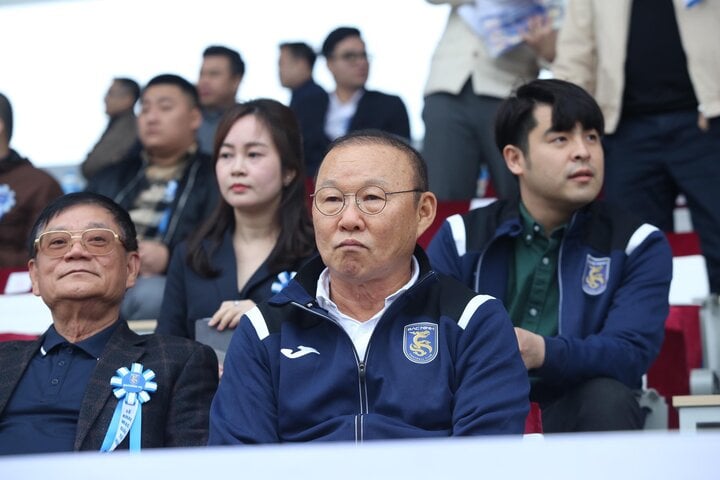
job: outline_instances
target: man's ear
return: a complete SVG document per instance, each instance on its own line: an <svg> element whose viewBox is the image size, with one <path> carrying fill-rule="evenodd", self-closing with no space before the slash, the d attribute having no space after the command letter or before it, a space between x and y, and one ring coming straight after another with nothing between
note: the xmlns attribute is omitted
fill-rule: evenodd
<svg viewBox="0 0 720 480"><path fill-rule="evenodd" d="M418 224L416 238L419 238L432 224L435 218L437 211L437 199L432 192L422 192L418 205L417 211L418 219Z"/></svg>
<svg viewBox="0 0 720 480"><path fill-rule="evenodd" d="M192 129L196 131L200 128L200 126L202 123L202 113L200 109L201 108L195 107L192 109L191 116L191 121Z"/></svg>
<svg viewBox="0 0 720 480"><path fill-rule="evenodd" d="M127 270L126 289L131 287L135 285L140 269L140 264L141 262L138 251L127 252Z"/></svg>
<svg viewBox="0 0 720 480"><path fill-rule="evenodd" d="M525 162L525 156L521 149L513 145L507 145L503 148L502 153L503 157L508 168L514 175L519 176L524 172L526 163Z"/></svg>
<svg viewBox="0 0 720 480"><path fill-rule="evenodd" d="M38 283L38 277L39 273L38 272L37 262L35 258L28 260L28 269L31 280L32 288L32 293L37 296L40 296L40 291Z"/></svg>
<svg viewBox="0 0 720 480"><path fill-rule="evenodd" d="M335 64L332 58L326 58L326 66L328 70L328 72L329 70L334 77L335 74Z"/></svg>
<svg viewBox="0 0 720 480"><path fill-rule="evenodd" d="M243 78L243 75L237 74L233 76L233 79L234 89L237 93L237 89L238 90Z"/></svg>

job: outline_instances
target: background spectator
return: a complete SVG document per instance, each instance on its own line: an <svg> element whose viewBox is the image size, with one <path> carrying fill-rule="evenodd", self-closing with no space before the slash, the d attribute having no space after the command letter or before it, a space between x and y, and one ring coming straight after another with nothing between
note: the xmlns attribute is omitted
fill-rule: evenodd
<svg viewBox="0 0 720 480"><path fill-rule="evenodd" d="M425 88L425 103L422 116L425 124L423 154L427 160L432 191L442 200L458 200L474 198L478 193L477 183L483 163L487 165L493 187L498 197L510 199L517 196L517 183L496 148L493 137L494 116L501 101L508 96L515 85L537 77L542 60L552 60L555 32L553 23L548 16L559 9L534 8L522 15L514 10L521 8L523 2L505 2L497 0L428 0L431 4L451 4L446 27L432 57L429 74ZM489 42L494 36L481 36L483 16L498 24L513 26L526 34L515 36L518 44L501 51L492 52ZM554 5L557 1L549 0L540 3ZM513 32L501 31L503 38ZM519 27L511 19L521 22ZM542 59L540 53L547 57Z"/></svg>
<svg viewBox="0 0 720 480"><path fill-rule="evenodd" d="M113 166L107 167L96 175L87 186L87 190L109 196L128 210L138 232L141 267L137 286L126 295L122 310L124 319L154 319L158 316L164 288L165 274L172 250L175 246L208 217L217 201L217 183L208 157L198 151L195 136L201 121L197 92L193 85L178 75L164 74L153 77L141 93L141 109L138 119L139 133L142 149L139 154Z"/></svg>
<svg viewBox="0 0 720 480"><path fill-rule="evenodd" d="M239 87L245 72L245 64L238 51L222 46L210 46L205 49L199 78L197 86L202 113L202 122L197 134L200 151L208 155L213 155L212 149L214 144L215 131L224 112L236 103L236 98Z"/></svg>
<svg viewBox="0 0 720 480"><path fill-rule="evenodd" d="M362 129L373 128L379 129L410 140L410 128L406 109L400 97L365 89L369 73L369 57L359 30L352 27L339 27L331 32L323 43L322 52L336 85L335 89L329 96L329 102L324 111L324 131L327 138L327 143L349 132Z"/></svg>
<svg viewBox="0 0 720 480"><path fill-rule="evenodd" d="M105 96L105 111L109 118L108 125L99 140L87 156L80 168L84 176L87 180L103 168L118 162L130 153L131 149L138 146L137 121L134 111L134 106L140 95L140 87L134 80L127 78L115 78Z"/></svg>
<svg viewBox="0 0 720 480"><path fill-rule="evenodd" d="M567 18L558 38L557 57L552 69L556 76L577 83L595 96L607 119L604 142L607 159L605 198L617 201L663 231L673 231L673 214L679 192L685 196L707 265L710 292L720 292L720 158L720 58L716 46L720 44L720 1L634 0L630 2L605 2L601 0L569 0L567 7Z"/></svg>
<svg viewBox="0 0 720 480"><path fill-rule="evenodd" d="M0 267L26 267L28 258L25 244L34 219L49 201L62 195L62 189L56 180L45 172L34 167L30 161L22 157L9 146L13 131L13 113L11 103L5 95L0 92Z"/></svg>
<svg viewBox="0 0 720 480"><path fill-rule="evenodd" d="M308 44L300 42L280 43L279 70L280 83L285 87L291 89L290 108L297 117L302 133L304 156L307 176L314 177L327 145L324 129L324 115L329 99L327 92L314 81L312 74L317 55Z"/></svg>

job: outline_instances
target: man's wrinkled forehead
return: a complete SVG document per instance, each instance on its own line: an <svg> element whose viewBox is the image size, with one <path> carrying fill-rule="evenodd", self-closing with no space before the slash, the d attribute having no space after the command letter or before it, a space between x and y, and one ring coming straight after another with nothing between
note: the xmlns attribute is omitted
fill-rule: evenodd
<svg viewBox="0 0 720 480"><path fill-rule="evenodd" d="M110 212L103 208L95 205L81 204L76 204L58 211L51 217L47 221L44 225L40 225L37 233L42 233L47 231L62 230L71 231L92 228L108 228L117 231L118 227L111 218L106 219L98 218L106 216L111 217ZM92 210L92 214L81 216L73 216L72 223L68 217L74 213L72 212L85 208Z"/></svg>
<svg viewBox="0 0 720 480"><path fill-rule="evenodd" d="M403 152L389 145L368 143L362 143L349 143L337 146L328 153L320 166L316 180L317 187L334 186L347 182L360 181L366 185L374 185L385 186L401 177L406 169L402 167L408 163Z"/></svg>

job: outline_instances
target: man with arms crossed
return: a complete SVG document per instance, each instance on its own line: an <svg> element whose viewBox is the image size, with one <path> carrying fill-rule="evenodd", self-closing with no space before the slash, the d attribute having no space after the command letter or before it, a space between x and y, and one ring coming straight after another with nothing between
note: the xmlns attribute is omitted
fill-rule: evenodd
<svg viewBox="0 0 720 480"><path fill-rule="evenodd" d="M282 292L246 313L228 348L223 378L211 410L211 444L337 441L522 433L529 406L529 386L510 321L500 302L485 295L478 295L452 279L433 272L422 249L415 243L435 217L436 199L427 189L427 170L419 153L392 135L378 131L359 131L335 141L321 164L313 200L313 219L320 256L309 262Z"/></svg>

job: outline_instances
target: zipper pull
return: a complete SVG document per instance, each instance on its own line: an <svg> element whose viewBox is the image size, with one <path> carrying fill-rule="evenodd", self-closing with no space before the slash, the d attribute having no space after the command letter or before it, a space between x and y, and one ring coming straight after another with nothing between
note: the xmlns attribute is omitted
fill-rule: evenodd
<svg viewBox="0 0 720 480"><path fill-rule="evenodd" d="M364 362L359 362L358 367L359 374L360 378L360 380L364 382L365 379L366 367Z"/></svg>

